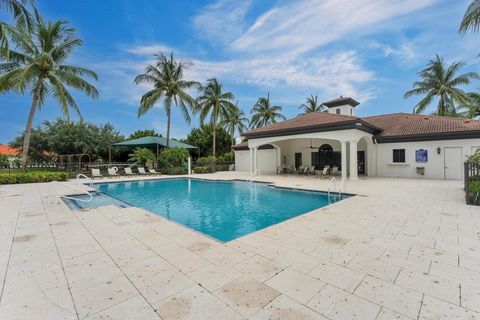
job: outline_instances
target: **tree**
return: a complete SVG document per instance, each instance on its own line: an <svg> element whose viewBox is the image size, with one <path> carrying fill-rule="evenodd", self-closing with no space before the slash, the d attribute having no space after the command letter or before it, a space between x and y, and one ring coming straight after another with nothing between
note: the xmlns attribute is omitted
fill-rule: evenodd
<svg viewBox="0 0 480 320"><path fill-rule="evenodd" d="M318 103L318 97L317 95L313 96L313 93L311 96L306 99L306 103L299 106L299 109L303 109L303 113L307 113L320 111L324 111L324 106L320 103Z"/></svg>
<svg viewBox="0 0 480 320"><path fill-rule="evenodd" d="M156 158L154 154L150 149L146 148L137 148L132 152L134 153L129 154L129 158L128 161L133 163L137 165L144 166L147 162L151 162L155 161Z"/></svg>
<svg viewBox="0 0 480 320"><path fill-rule="evenodd" d="M234 99L234 95L230 92L222 92L222 84L214 78L207 80L207 85L201 88L203 92L202 95L197 98L197 106L200 117L200 123L204 124L207 117L211 118L209 122L212 126L213 130L213 151L212 156L216 157L216 131L218 123L228 118L228 116L235 110L235 105L230 101Z"/></svg>
<svg viewBox="0 0 480 320"><path fill-rule="evenodd" d="M137 139L139 138L152 136L155 137L162 137L162 134L157 133L155 130L137 130L131 134L130 135L128 138L128 140Z"/></svg>
<svg viewBox="0 0 480 320"><path fill-rule="evenodd" d="M186 122L189 124L191 121L189 110L194 108L195 104L195 99L188 94L187 90L200 85L195 81L188 81L183 79L183 73L189 64L180 61L176 61L172 53L169 58L162 54L155 55L157 60L155 65L148 65L145 69L145 73L137 76L134 81L137 85L142 83L151 85L154 87L143 95L140 102L140 106L137 113L139 117L143 115L155 106L156 103L162 100L167 114L167 147L169 147L171 115L172 102L179 108Z"/></svg>
<svg viewBox="0 0 480 320"><path fill-rule="evenodd" d="M478 92L472 92L466 93L470 100L470 103L468 107L467 116L469 118L475 118L480 116L480 92L476 91Z"/></svg>
<svg viewBox="0 0 480 320"><path fill-rule="evenodd" d="M230 134L232 141L232 147L235 143L235 134L237 131L240 135L248 129L247 126L248 120L245 116L244 112L238 107L238 102L237 102L234 109L222 123L223 128Z"/></svg>
<svg viewBox="0 0 480 320"><path fill-rule="evenodd" d="M160 161L171 166L178 167L182 166L184 162L186 162L189 156L189 154L188 149L175 147L176 148L170 148L163 150L159 157L159 161Z"/></svg>
<svg viewBox="0 0 480 320"><path fill-rule="evenodd" d="M269 94L267 94L267 97L260 97L252 108L251 112L252 116L251 118L250 125L253 128L263 127L272 124L276 123L278 119L283 120L287 119L280 113L283 107L279 106L272 106L269 98Z"/></svg>
<svg viewBox="0 0 480 320"><path fill-rule="evenodd" d="M479 79L478 73L472 72L468 72L457 76L457 74L466 64L462 62L453 62L448 68L441 57L437 54L436 59L430 61L425 69L418 73L421 80L414 82L413 89L405 93L404 97L405 99L415 95L425 95L414 107L414 113L418 114L424 112L428 105L430 105L435 98L439 98L435 114L442 116L458 116L458 106L469 106L470 100L467 95L459 86L470 84L471 79Z"/></svg>
<svg viewBox="0 0 480 320"><path fill-rule="evenodd" d="M92 161L98 161L109 158L109 146L114 143L123 141L124 137L110 124L97 125L82 121L68 121L59 117L55 121L46 121L41 125L35 128L32 128L31 135L29 153L29 158L35 161L45 161L48 154L72 154L85 153L90 155ZM15 147L21 147L24 139L24 133L17 137L10 144ZM118 157L123 155L124 149L120 148L112 148L113 157Z"/></svg>
<svg viewBox="0 0 480 320"><path fill-rule="evenodd" d="M33 19L27 8L28 5L34 6L34 0L0 0L0 9L7 11L12 13L14 19L19 26L27 30L30 30L33 24ZM8 38L4 30L6 23L0 20L0 46L8 49L9 43Z"/></svg>
<svg viewBox="0 0 480 320"><path fill-rule="evenodd" d="M67 21L61 20L52 22L45 21L36 10L31 32L27 30L17 23L16 25L4 25L4 31L6 35L16 45L14 49L0 48L0 57L7 62L0 63L0 92L19 92L24 95L28 89L32 96L32 101L25 131L24 141L22 149L22 167L26 171L31 129L35 111L44 105L46 97L50 94L58 103L64 115L68 118L70 107L80 115L78 106L74 99L68 91L66 86L82 91L92 98L96 98L98 94L98 89L81 77L87 76L96 80L97 76L94 72L85 68L63 64L75 48L83 44L82 40L75 37L75 29L67 26Z"/></svg>
<svg viewBox="0 0 480 320"><path fill-rule="evenodd" d="M198 147L198 149L190 150L190 153L192 157L196 158L197 156L204 157L211 155L213 150L213 126L210 124L205 124L200 126L200 128L193 128L189 134L188 134L187 138L181 141L194 146ZM230 151L231 145L231 137L221 126L216 129L216 152L220 155L224 154Z"/></svg>
<svg viewBox="0 0 480 320"><path fill-rule="evenodd" d="M463 34L470 30L474 32L475 32L479 31L480 27L480 0L473 0L468 7L466 12L460 24L459 31L459 32Z"/></svg>

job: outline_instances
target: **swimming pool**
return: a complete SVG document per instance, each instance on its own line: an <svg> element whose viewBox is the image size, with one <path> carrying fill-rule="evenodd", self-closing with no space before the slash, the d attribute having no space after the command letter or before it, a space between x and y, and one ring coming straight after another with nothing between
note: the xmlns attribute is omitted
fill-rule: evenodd
<svg viewBox="0 0 480 320"><path fill-rule="evenodd" d="M135 206L140 207L198 231L221 241L229 241L324 206L341 199L329 199L326 193L302 191L273 187L263 183L250 183L243 181L213 181L185 178L178 179L164 179L156 180L97 184L95 187L100 191L115 198ZM342 199L349 196L345 195Z"/></svg>

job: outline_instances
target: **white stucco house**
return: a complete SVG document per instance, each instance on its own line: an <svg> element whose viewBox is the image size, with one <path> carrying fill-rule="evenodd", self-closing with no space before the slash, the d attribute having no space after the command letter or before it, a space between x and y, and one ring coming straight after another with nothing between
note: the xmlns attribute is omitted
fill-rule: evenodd
<svg viewBox="0 0 480 320"><path fill-rule="evenodd" d="M466 158L480 148L480 121L467 119L399 113L365 117L355 117L355 108L359 103L350 97L341 97L324 103L328 112L314 112L300 115L291 119L244 133L243 137L249 140L233 147L235 154L235 170L253 172L258 169L261 173L277 173L280 168L308 166L320 171L326 166L338 168L343 178L357 179L359 175L372 176L445 179L463 179L463 164Z"/></svg>

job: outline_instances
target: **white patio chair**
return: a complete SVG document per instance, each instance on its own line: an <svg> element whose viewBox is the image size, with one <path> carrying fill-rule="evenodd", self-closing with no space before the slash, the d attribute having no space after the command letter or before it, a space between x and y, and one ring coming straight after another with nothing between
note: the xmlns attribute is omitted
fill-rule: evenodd
<svg viewBox="0 0 480 320"><path fill-rule="evenodd" d="M321 173L321 177L324 178L328 177L329 167L327 166L325 166L322 171Z"/></svg>
<svg viewBox="0 0 480 320"><path fill-rule="evenodd" d="M111 168L109 168L107 169L108 173L109 176L112 177L119 177L118 173L116 172L118 172L118 168L115 166Z"/></svg>
<svg viewBox="0 0 480 320"><path fill-rule="evenodd" d="M100 171L100 169L96 168L92 168L91 170L91 174L92 178L103 178L103 176Z"/></svg>
<svg viewBox="0 0 480 320"><path fill-rule="evenodd" d="M161 173L158 172L154 169L149 169L149 173L154 174L160 175Z"/></svg>
<svg viewBox="0 0 480 320"><path fill-rule="evenodd" d="M130 167L126 167L125 169L124 167L124 171L127 176L134 176L135 174L133 173L131 168Z"/></svg>
<svg viewBox="0 0 480 320"><path fill-rule="evenodd" d="M145 171L144 167L138 167L137 169L139 173L139 174L143 175L147 175L149 174Z"/></svg>

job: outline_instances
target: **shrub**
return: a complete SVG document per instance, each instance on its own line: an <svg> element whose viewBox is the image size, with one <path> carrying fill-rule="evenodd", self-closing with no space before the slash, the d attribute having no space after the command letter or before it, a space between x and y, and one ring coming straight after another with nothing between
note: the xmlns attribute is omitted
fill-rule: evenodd
<svg viewBox="0 0 480 320"><path fill-rule="evenodd" d="M198 166L194 168L193 169L194 173L198 174L213 173L215 171L213 166Z"/></svg>
<svg viewBox="0 0 480 320"><path fill-rule="evenodd" d="M55 181L66 181L67 177L67 174L63 172L28 172L26 173L0 174L0 184L8 184L31 183L46 182Z"/></svg>
<svg viewBox="0 0 480 320"><path fill-rule="evenodd" d="M164 167L159 169L162 174L171 175L183 175L188 173L188 172L187 168L183 167Z"/></svg>
<svg viewBox="0 0 480 320"><path fill-rule="evenodd" d="M159 163L169 164L174 167L178 167L182 166L184 162L186 162L189 156L187 149L183 148L169 148L162 150L162 151L159 158Z"/></svg>
<svg viewBox="0 0 480 320"><path fill-rule="evenodd" d="M211 164L215 162L216 162L216 158L212 156L207 156L209 157L201 157L197 159L197 163L202 166L206 165L207 164Z"/></svg>
<svg viewBox="0 0 480 320"><path fill-rule="evenodd" d="M472 204L480 204L480 181L478 180L472 180L469 182L468 191L468 195L470 199L469 199Z"/></svg>
<svg viewBox="0 0 480 320"><path fill-rule="evenodd" d="M477 149L475 153L470 156L469 157L467 161L472 163L476 162L480 162L480 149Z"/></svg>
<svg viewBox="0 0 480 320"><path fill-rule="evenodd" d="M232 152L228 152L224 154L218 157L217 156L217 161L222 162L229 162L234 161L234 153Z"/></svg>

